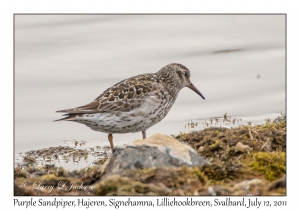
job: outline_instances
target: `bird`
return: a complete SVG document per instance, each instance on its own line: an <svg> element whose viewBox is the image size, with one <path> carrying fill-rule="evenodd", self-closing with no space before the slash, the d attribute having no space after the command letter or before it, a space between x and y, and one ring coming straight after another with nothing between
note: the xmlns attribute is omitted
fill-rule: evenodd
<svg viewBox="0 0 300 210"><path fill-rule="evenodd" d="M103 132L108 134L108 139L112 152L114 149L113 138L113 134L142 132L142 138L146 139L146 130L161 121L167 115L175 101L181 89L187 87L191 89L205 100L203 95L193 84L190 80L191 73L187 67L178 63L172 63L163 67L155 73L148 73L137 75L121 81L106 90L90 103L74 108L55 111L61 113L65 113L63 118L54 121L70 121L83 124L95 131Z"/></svg>

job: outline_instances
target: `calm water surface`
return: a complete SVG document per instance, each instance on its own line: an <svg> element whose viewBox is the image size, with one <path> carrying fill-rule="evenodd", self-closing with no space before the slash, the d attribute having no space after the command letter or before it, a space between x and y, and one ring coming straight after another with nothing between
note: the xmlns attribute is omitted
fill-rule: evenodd
<svg viewBox="0 0 300 210"><path fill-rule="evenodd" d="M15 154L31 150L60 145L65 140L85 140L88 146L108 145L107 134L96 132L81 124L69 122L51 122L61 117L57 110L76 107L91 102L107 88L124 79L138 74L155 72L167 64L175 62L184 64L191 70L191 82L205 95L206 101L187 88L182 89L170 112L161 122L147 130L147 137L156 133L177 134L181 131L190 131L185 126L191 119L195 122L221 116L225 114L243 119L244 123L251 122L258 123L267 118L273 119L285 111L285 15L279 15L124 15L16 15L15 20ZM114 135L115 145L122 145L141 138L141 133Z"/></svg>

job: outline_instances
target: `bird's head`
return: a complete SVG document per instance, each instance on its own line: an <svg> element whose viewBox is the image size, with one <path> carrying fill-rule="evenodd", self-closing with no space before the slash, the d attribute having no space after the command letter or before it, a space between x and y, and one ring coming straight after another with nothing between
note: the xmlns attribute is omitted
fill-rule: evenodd
<svg viewBox="0 0 300 210"><path fill-rule="evenodd" d="M163 67L159 72L161 74L162 74L164 79L171 84L173 83L175 85L179 87L179 89L186 87L190 88L192 90L202 97L204 100L205 98L202 94L193 84L190 80L190 76L191 76L190 72L188 68L181 64L176 63L172 63Z"/></svg>

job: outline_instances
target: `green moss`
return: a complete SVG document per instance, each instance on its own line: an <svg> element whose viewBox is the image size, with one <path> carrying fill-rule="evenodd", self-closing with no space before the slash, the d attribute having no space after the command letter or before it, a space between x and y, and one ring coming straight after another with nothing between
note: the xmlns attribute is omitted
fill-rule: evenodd
<svg viewBox="0 0 300 210"><path fill-rule="evenodd" d="M33 179L37 181L42 181L44 185L58 186L58 183L61 182L65 182L69 184L69 183L74 182L74 179L70 177L59 177L54 174L46 174L48 175L44 175L37 179L38 178Z"/></svg>
<svg viewBox="0 0 300 210"><path fill-rule="evenodd" d="M200 168L196 167L192 168L192 171L191 172L193 176L194 174L203 185L208 185L209 183L209 181L207 177Z"/></svg>
<svg viewBox="0 0 300 210"><path fill-rule="evenodd" d="M268 180L272 181L278 178L279 178L286 173L286 153L284 152L259 152L255 153L252 153L250 159L249 166L253 169L260 172L260 173L264 174L265 178Z"/></svg>
<svg viewBox="0 0 300 210"><path fill-rule="evenodd" d="M209 146L211 150L216 150L220 148L220 140L218 139L216 139L214 143Z"/></svg>
<svg viewBox="0 0 300 210"><path fill-rule="evenodd" d="M179 135L176 136L177 139L182 141L186 139L186 135L188 134L185 133L180 131Z"/></svg>
<svg viewBox="0 0 300 210"><path fill-rule="evenodd" d="M126 177L122 177L119 175L111 175L99 183L96 187L96 195L110 195L108 196L115 195L143 195L151 192L154 195L164 195L168 193L166 188L162 188L158 186L156 186L152 184L147 184L132 180Z"/></svg>
<svg viewBox="0 0 300 210"><path fill-rule="evenodd" d="M213 148L214 148L219 145L219 140L217 139L216 138L215 143L211 144L210 147Z"/></svg>
<svg viewBox="0 0 300 210"><path fill-rule="evenodd" d="M96 187L96 194L99 195L194 195L195 192L202 192L206 193L209 182L207 178L203 173L201 168L197 167L190 168L185 166L177 168L153 168L133 170L129 170L125 171L121 174L117 175L111 175L103 179Z"/></svg>
<svg viewBox="0 0 300 210"><path fill-rule="evenodd" d="M94 166L89 166L86 171L89 172L93 171L94 170Z"/></svg>

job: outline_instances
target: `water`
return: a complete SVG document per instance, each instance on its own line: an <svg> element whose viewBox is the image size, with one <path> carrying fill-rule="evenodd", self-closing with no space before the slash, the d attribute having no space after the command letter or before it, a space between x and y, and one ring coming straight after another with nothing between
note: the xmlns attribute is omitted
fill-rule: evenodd
<svg viewBox="0 0 300 210"><path fill-rule="evenodd" d="M64 122L51 122L62 117L54 111L84 105L95 99L102 91L123 79L139 74L155 72L167 64L175 62L184 64L191 70L191 80L207 99L205 101L188 88L182 90L170 112L161 122L147 130L147 137L156 133L177 134L181 131L189 131L183 127L191 120L209 119L213 117L221 117L226 113L230 116L236 116L250 122L261 122L267 118L275 118L285 111L285 80L285 15L279 15L15 15L15 153L61 145L64 140L85 140L90 145L109 145L106 134L93 131L80 123ZM126 144L142 137L141 133L114 135L114 141L116 145Z"/></svg>

